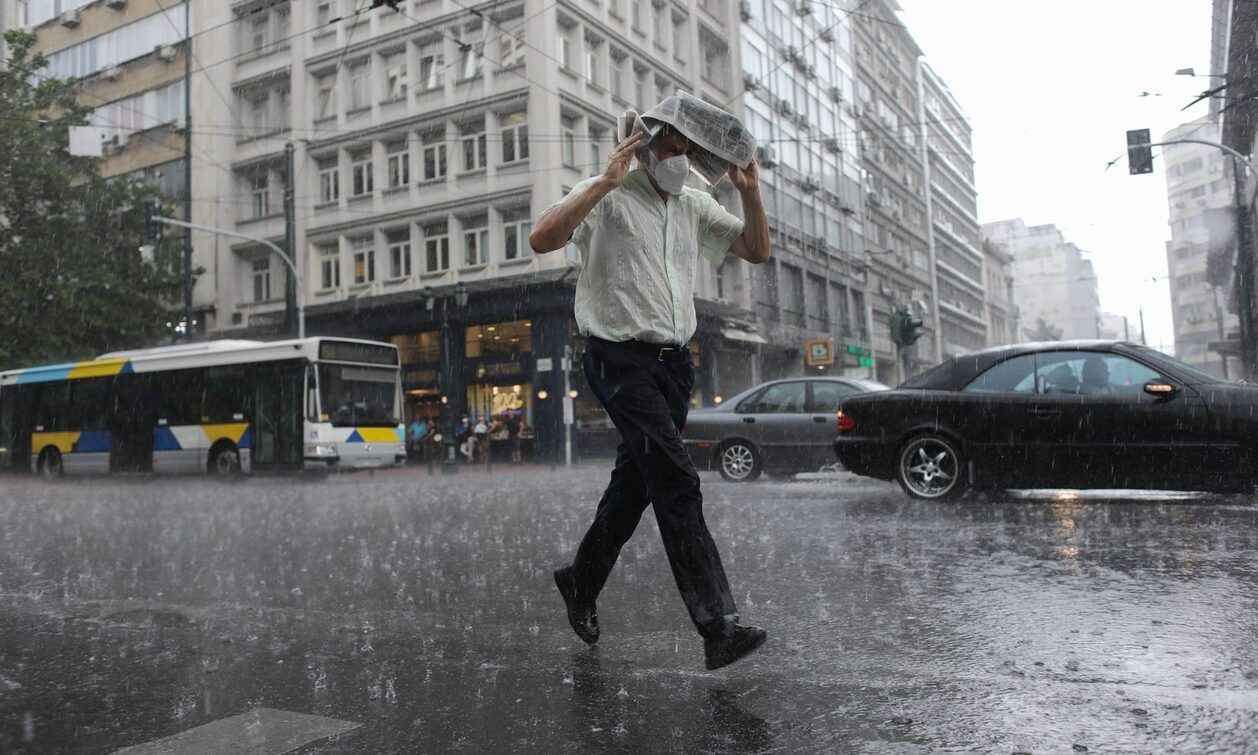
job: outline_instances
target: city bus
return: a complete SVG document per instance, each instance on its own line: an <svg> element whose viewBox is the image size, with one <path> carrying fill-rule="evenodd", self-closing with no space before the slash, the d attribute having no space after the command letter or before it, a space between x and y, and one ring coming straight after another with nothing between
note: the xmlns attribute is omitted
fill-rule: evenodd
<svg viewBox="0 0 1258 755"><path fill-rule="evenodd" d="M64 475L127 472L234 474L265 471L334 470L392 467L406 461L398 349L391 344L349 339L316 337L272 342L223 340L103 354L94 360L0 372L0 470L35 472L51 479Z"/></svg>

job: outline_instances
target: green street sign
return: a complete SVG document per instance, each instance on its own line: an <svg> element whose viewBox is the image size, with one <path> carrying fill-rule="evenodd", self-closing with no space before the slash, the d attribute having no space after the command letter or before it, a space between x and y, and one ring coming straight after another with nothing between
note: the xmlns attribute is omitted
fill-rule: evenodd
<svg viewBox="0 0 1258 755"><path fill-rule="evenodd" d="M874 361L872 357L861 356L858 363L860 367L868 367L872 368L874 365Z"/></svg>

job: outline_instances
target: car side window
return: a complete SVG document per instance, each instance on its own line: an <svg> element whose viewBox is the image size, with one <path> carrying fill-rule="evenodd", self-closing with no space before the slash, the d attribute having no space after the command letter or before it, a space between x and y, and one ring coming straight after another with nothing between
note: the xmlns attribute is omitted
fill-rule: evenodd
<svg viewBox="0 0 1258 755"><path fill-rule="evenodd" d="M824 412L831 413L836 412L842 399L859 392L856 388L843 383L832 381L816 380L811 382L812 396L809 412Z"/></svg>
<svg viewBox="0 0 1258 755"><path fill-rule="evenodd" d="M993 393L1007 393L1030 394L1035 391L1035 355L1027 354L1008 359L989 368L963 388L962 392Z"/></svg>
<svg viewBox="0 0 1258 755"><path fill-rule="evenodd" d="M768 386L758 397L751 409L751 413L761 414L776 413L803 413L805 409L805 392L806 384L802 381L795 382L779 383Z"/></svg>
<svg viewBox="0 0 1258 755"><path fill-rule="evenodd" d="M1038 370L1038 378L1041 392L1047 394L1089 395L1096 396L1133 396L1141 393L1146 382L1161 377L1157 371L1124 356L1099 352L1062 351L1041 355Z"/></svg>

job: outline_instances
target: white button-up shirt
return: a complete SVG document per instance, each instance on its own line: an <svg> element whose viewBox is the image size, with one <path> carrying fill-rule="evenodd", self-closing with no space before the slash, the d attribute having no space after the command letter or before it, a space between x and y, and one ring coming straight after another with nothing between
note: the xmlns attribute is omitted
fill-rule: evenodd
<svg viewBox="0 0 1258 755"><path fill-rule="evenodd" d="M689 187L663 201L642 169L630 171L620 185L599 201L573 233L572 241L579 250L583 264L576 288L575 315L580 333L613 341L635 339L653 343L678 345L688 343L697 327L694 299L694 280L698 254L719 266L732 243L741 235L744 222L720 206L709 194ZM565 200L585 192L600 177L592 177L576 185Z"/></svg>

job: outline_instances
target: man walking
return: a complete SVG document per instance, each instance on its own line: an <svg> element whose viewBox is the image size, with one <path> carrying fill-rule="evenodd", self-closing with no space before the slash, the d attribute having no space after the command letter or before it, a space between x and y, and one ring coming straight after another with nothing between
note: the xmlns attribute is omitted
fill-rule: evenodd
<svg viewBox="0 0 1258 755"><path fill-rule="evenodd" d="M575 312L579 329L589 340L581 361L592 391L607 411L622 437L611 479L571 565L556 570L554 577L565 602L571 627L588 644L600 637L595 601L648 503L652 505L678 589L704 642L706 668L713 669L733 663L761 646L768 635L760 627L739 626L734 601L715 545L704 521L699 477L681 439L695 377L688 344L697 326L692 289L697 254L719 265L728 251L754 264L770 258L770 239L754 160L744 170L731 165L728 176L741 195L746 223L723 209L708 193L683 186L690 171L687 154L693 146L682 132L662 124L648 140L641 131L626 138L612 152L604 172L575 186L566 198L540 215L529 240L539 254L559 249L572 239L584 261L576 289ZM629 163L636 154L641 165L631 172Z"/></svg>

